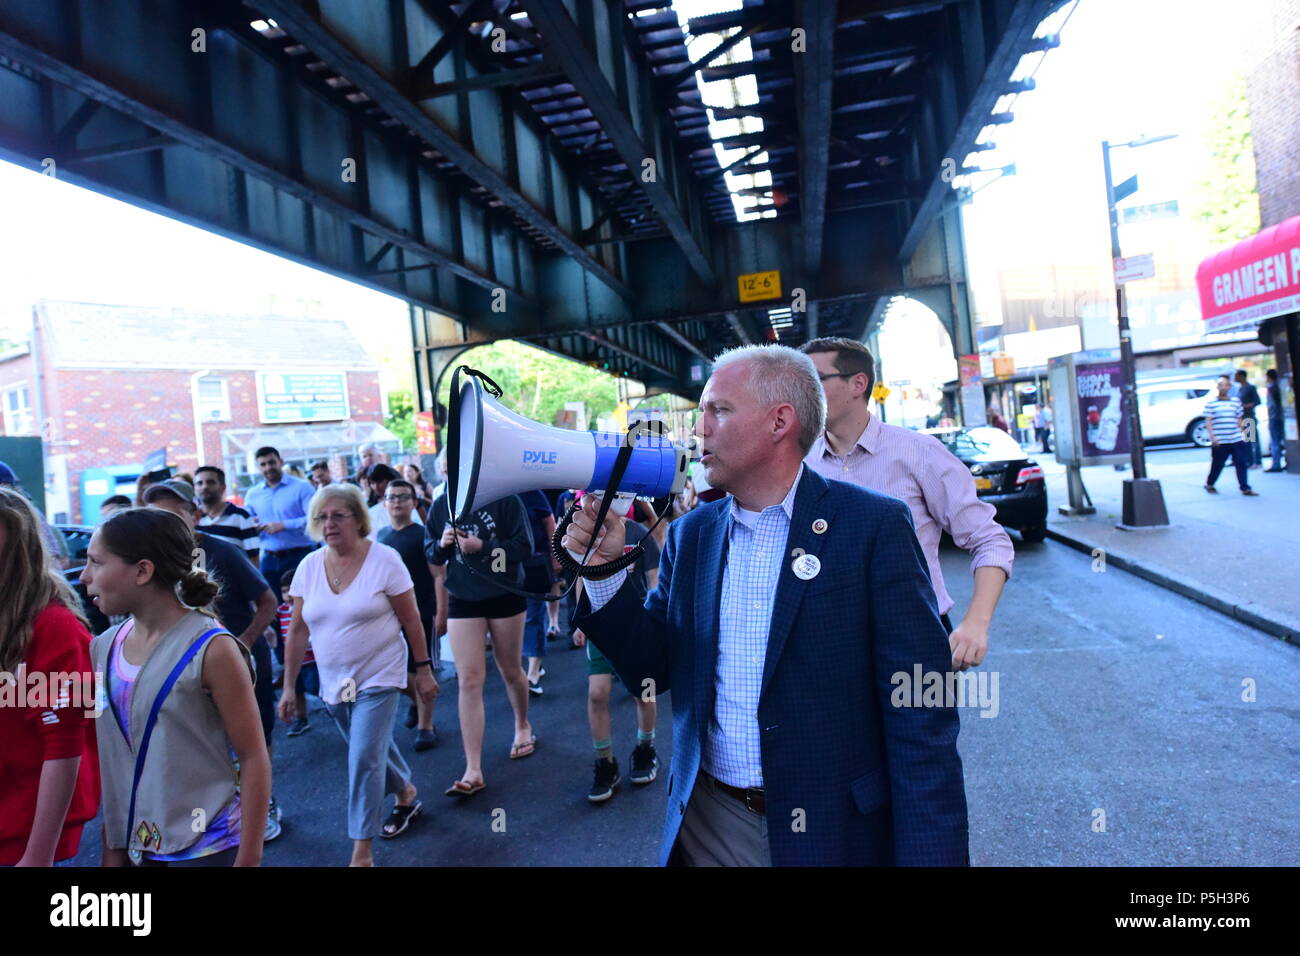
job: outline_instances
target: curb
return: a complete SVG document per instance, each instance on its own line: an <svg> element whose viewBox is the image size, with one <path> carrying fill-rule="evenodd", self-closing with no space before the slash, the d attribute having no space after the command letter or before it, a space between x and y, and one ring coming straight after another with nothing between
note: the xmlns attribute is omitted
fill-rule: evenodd
<svg viewBox="0 0 1300 956"><path fill-rule="evenodd" d="M1242 602L1227 592L1213 590L1190 579L1178 576L1156 566L1105 548L1106 563L1202 604L1216 611L1291 644L1300 645L1300 631L1289 621L1251 602ZM1047 537L1089 555L1098 546L1079 537L1067 534L1049 525L1046 533Z"/></svg>

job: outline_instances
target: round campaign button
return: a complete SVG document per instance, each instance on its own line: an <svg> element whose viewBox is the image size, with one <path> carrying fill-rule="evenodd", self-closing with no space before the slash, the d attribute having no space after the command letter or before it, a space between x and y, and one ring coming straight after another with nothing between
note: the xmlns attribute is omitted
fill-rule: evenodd
<svg viewBox="0 0 1300 956"><path fill-rule="evenodd" d="M828 528L828 524L826 520L818 517L812 524L812 530L817 534L822 534L826 532Z"/></svg>
<svg viewBox="0 0 1300 956"><path fill-rule="evenodd" d="M814 554L803 554L792 562L792 569L797 577L805 581L815 578L820 571L821 566L820 561Z"/></svg>

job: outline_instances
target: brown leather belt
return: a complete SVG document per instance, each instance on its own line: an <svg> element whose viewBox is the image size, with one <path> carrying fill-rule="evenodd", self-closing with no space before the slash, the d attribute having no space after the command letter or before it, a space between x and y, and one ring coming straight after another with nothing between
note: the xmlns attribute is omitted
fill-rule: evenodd
<svg viewBox="0 0 1300 956"><path fill-rule="evenodd" d="M716 788L744 804L747 809L758 815L765 815L765 791L761 788L741 788L730 785L702 771L700 772L710 779Z"/></svg>

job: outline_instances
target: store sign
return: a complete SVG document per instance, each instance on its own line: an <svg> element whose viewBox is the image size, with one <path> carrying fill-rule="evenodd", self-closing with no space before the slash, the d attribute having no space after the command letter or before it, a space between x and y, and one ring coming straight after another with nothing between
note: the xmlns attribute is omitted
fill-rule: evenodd
<svg viewBox="0 0 1300 956"><path fill-rule="evenodd" d="M347 374L343 371L260 371L255 374L260 422L266 424L341 421L349 417Z"/></svg>
<svg viewBox="0 0 1300 956"><path fill-rule="evenodd" d="M1300 310L1300 216L1295 216L1203 260L1197 270L1197 286L1206 333L1254 326L1266 319Z"/></svg>

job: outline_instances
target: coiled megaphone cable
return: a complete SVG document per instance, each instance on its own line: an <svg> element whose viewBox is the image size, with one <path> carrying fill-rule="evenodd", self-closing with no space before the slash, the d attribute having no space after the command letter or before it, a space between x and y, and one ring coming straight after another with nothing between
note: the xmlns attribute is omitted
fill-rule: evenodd
<svg viewBox="0 0 1300 956"><path fill-rule="evenodd" d="M618 558L601 565L590 565L586 563L595 549L604 522L632 455L637 435L650 430L648 419L633 424L627 433L623 444L618 451L609 481L609 486L604 492L593 529L592 537L581 562L576 561L561 542L580 503L575 500L556 529L552 539L552 551L563 570L568 574L593 579L599 579L613 575L635 563L644 554L644 542L638 544ZM671 506L671 499L651 530L656 527Z"/></svg>

